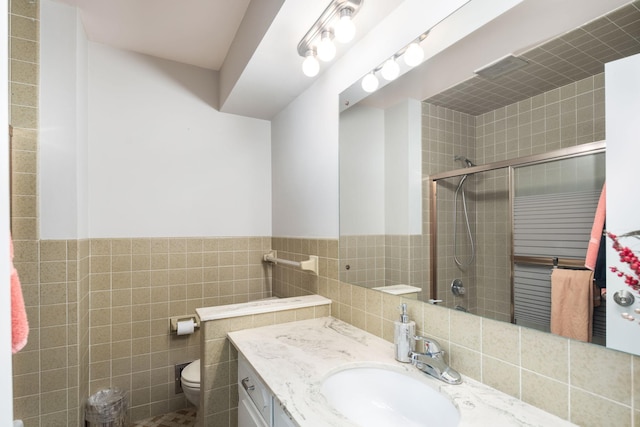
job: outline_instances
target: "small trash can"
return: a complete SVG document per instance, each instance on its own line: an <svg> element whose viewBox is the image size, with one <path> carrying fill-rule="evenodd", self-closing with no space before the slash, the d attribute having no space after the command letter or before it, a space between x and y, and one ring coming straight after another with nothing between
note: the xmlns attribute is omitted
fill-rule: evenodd
<svg viewBox="0 0 640 427"><path fill-rule="evenodd" d="M117 388L102 389L88 398L85 405L85 427L126 427L127 397L127 392L116 387Z"/></svg>

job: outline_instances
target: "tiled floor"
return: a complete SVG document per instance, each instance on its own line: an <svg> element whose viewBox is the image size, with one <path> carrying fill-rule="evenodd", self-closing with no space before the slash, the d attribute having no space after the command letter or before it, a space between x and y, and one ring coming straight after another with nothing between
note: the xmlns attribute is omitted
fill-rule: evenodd
<svg viewBox="0 0 640 427"><path fill-rule="evenodd" d="M135 422L129 427L191 427L195 425L196 417L196 410L193 408L187 408L170 413L153 417L148 419Z"/></svg>

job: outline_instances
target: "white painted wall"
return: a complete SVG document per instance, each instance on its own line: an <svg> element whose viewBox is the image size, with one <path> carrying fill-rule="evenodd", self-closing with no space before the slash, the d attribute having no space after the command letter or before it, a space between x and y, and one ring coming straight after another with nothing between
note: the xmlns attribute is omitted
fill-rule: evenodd
<svg viewBox="0 0 640 427"><path fill-rule="evenodd" d="M385 110L385 214L386 234L420 234L422 229L421 222L422 203L421 184L421 102L416 100L406 100Z"/></svg>
<svg viewBox="0 0 640 427"><path fill-rule="evenodd" d="M77 8L46 0L41 2L40 41L40 97L39 169L40 237L46 239L87 238L86 172L87 116L87 63L86 59L87 43Z"/></svg>
<svg viewBox="0 0 640 427"><path fill-rule="evenodd" d="M406 100L385 110L358 105L341 112L339 121L340 209L340 235L403 234L419 234L421 230L421 183L421 102L414 100Z"/></svg>
<svg viewBox="0 0 640 427"><path fill-rule="evenodd" d="M230 236L271 235L270 146L270 122L222 113L213 109L217 73L207 70L89 43L89 158L88 165L89 233L91 237Z"/></svg>
<svg viewBox="0 0 640 427"><path fill-rule="evenodd" d="M606 126L607 153L606 157L607 179L607 230L617 235L640 229L640 201L635 190L638 175L638 160L640 156L640 145L637 140L640 133L640 122L637 115L640 108L640 54L605 64L606 109L607 113ZM629 289L622 279L607 271L607 347L640 355L640 328L637 321L631 322L620 317L623 312L633 313L633 309L639 307L640 295L633 291L637 302L631 307L622 307L613 302L613 295L616 291ZM616 266L626 272L630 272L626 265L619 262L619 257L609 244L607 248L607 265ZM640 254L640 243L635 238L623 238L620 242Z"/></svg>
<svg viewBox="0 0 640 427"><path fill-rule="evenodd" d="M385 181L385 142L384 138L385 112L380 109L356 106L341 113L339 124L339 164L340 170L339 174L340 184L339 194L340 198L340 235L385 235L385 199L384 195Z"/></svg>
<svg viewBox="0 0 640 427"><path fill-rule="evenodd" d="M89 237L88 219L89 219L88 204L88 197L89 193L88 182L89 175L88 164L88 60L88 40L85 34L80 14L76 14L76 57L77 61L76 76L76 141L78 141L76 148L76 157L78 161L76 173L77 199L78 213L77 232L78 238L85 238Z"/></svg>
<svg viewBox="0 0 640 427"><path fill-rule="evenodd" d="M0 373L0 420L0 425L9 426L13 424L12 358L11 349L11 322L9 252L10 208L9 165L9 156L3 154L0 158L0 243L0 275L3 279L0 288L0 364L3 368ZM4 84L0 90L0 126L3 130L0 134L0 149L2 153L9 153L8 127L9 123L9 102L8 85ZM8 56L5 49L5 54L0 56L0 81L8 82ZM9 31L7 18L0 21L0 45L8 46L8 37ZM0 16L8 17L8 4L7 0L0 0Z"/></svg>
<svg viewBox="0 0 640 427"><path fill-rule="evenodd" d="M271 235L270 147L270 124L265 121L220 113L213 108L217 75L211 71L88 43L76 8L47 0L41 3L40 154L40 238L45 239L100 237L216 236Z"/></svg>

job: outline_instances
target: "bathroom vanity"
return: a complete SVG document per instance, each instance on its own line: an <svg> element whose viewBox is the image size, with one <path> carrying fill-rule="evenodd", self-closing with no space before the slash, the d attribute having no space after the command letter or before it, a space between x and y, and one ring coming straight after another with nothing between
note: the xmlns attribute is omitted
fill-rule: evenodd
<svg viewBox="0 0 640 427"><path fill-rule="evenodd" d="M244 388L241 382L247 376L246 372L250 372L265 386L267 399L273 405L271 415L264 425L312 427L371 425L354 422L329 403L323 388L326 379L341 371L357 368L371 368L375 371L389 371L428 387L453 404L459 416L451 422L459 426L569 426L573 424L464 376L461 385L449 385L432 378L419 371L412 365L395 361L393 344L344 322L331 317L313 319L243 330L229 333L228 337L239 353L239 366L246 364L238 378L241 401ZM406 400L413 405L419 407L426 405L429 397L422 393L407 393ZM280 420L290 424L272 424L277 409ZM397 419L399 425L413 425L403 420ZM438 421L438 411L434 410L432 416Z"/></svg>
<svg viewBox="0 0 640 427"><path fill-rule="evenodd" d="M260 377L248 362L244 356L240 353L238 363L238 392L239 396L238 409L238 427L295 427L296 425L286 413L280 403L262 381Z"/></svg>

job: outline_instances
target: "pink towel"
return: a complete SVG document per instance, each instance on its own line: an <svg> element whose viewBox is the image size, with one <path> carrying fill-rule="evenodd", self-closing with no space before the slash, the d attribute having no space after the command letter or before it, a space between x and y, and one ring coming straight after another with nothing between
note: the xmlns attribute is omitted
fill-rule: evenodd
<svg viewBox="0 0 640 427"><path fill-rule="evenodd" d="M585 267L591 270L595 269L596 262L601 238L602 238L606 212L606 182L603 186L597 207L595 215L585 261Z"/></svg>
<svg viewBox="0 0 640 427"><path fill-rule="evenodd" d="M593 272L588 270L573 270L554 268L551 277L551 332L569 338L589 342L592 338L593 298Z"/></svg>
<svg viewBox="0 0 640 427"><path fill-rule="evenodd" d="M10 239L10 251L11 289L11 306L12 328L12 353L16 353L22 349L27 343L29 329L22 291L18 273L13 264L14 251L12 242Z"/></svg>

